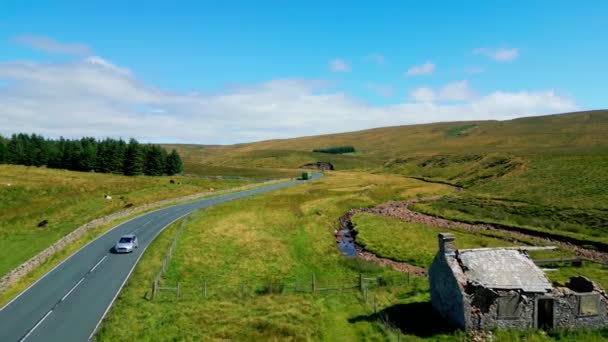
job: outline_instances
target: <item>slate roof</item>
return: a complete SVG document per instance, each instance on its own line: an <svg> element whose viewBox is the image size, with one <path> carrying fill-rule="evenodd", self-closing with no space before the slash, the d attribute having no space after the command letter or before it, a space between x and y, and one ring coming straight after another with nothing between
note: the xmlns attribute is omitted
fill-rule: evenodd
<svg viewBox="0 0 608 342"><path fill-rule="evenodd" d="M480 248L482 249L459 250L457 256L463 272L466 278L469 282L478 284L491 289L520 289L526 292L547 292L553 288L542 270L528 257L520 250L509 248Z"/></svg>

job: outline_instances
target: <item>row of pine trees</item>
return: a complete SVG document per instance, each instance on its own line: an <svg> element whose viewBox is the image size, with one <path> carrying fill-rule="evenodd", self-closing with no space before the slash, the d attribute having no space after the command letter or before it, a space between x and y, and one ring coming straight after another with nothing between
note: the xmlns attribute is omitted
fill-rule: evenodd
<svg viewBox="0 0 608 342"><path fill-rule="evenodd" d="M183 164L180 156L174 149L170 154L163 148L157 145L147 144L141 144L133 138L128 142L109 138L99 141L94 138L87 137L77 140L72 140L61 138L59 140L45 139L42 135L14 134L9 138L0 137L0 164L10 164L34 166L42 166L79 171L92 171L106 173L117 173L127 175L138 175L142 174L156 176L165 175L172 175L183 172Z"/></svg>

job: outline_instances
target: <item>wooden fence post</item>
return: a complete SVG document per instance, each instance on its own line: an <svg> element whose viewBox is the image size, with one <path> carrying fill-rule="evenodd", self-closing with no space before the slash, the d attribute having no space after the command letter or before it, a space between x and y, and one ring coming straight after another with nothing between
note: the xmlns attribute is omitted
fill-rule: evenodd
<svg viewBox="0 0 608 342"><path fill-rule="evenodd" d="M207 281L205 281L204 284L204 298L207 298Z"/></svg>
<svg viewBox="0 0 608 342"><path fill-rule="evenodd" d="M359 290L362 292L364 292L364 282L363 275L361 272L359 275Z"/></svg>
<svg viewBox="0 0 608 342"><path fill-rule="evenodd" d="M316 283L315 274L313 271L312 276L311 283L312 289L312 293L315 293L316 291Z"/></svg>
<svg viewBox="0 0 608 342"><path fill-rule="evenodd" d="M153 282L152 296L152 300L154 300L156 296L158 284L157 285L157 281L156 278Z"/></svg>
<svg viewBox="0 0 608 342"><path fill-rule="evenodd" d="M376 295L375 297L374 295L373 300L374 314L378 313L377 312L377 308Z"/></svg>
<svg viewBox="0 0 608 342"><path fill-rule="evenodd" d="M180 292L180 284L178 281L177 285L176 294L176 299L179 300Z"/></svg>

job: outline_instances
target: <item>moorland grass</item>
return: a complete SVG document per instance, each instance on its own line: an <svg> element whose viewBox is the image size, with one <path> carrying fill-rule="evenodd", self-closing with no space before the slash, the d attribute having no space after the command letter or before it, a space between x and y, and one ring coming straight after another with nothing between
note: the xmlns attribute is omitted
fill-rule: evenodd
<svg viewBox="0 0 608 342"><path fill-rule="evenodd" d="M359 272L390 276L395 272L357 261L346 259L336 249L333 232L337 225L337 218L348 209L412 197L411 188L422 194L446 193L450 188L394 176L342 173L338 175L331 174L320 180L276 192L219 205L200 212L188 223L180 238L164 283L173 284L179 281L185 297L193 287L200 295L176 302L169 298L152 302L143 299L154 273L159 270L158 255L146 253L100 331L98 340L125 339L150 340L156 338L166 339L303 340L338 340L342 337L351 340L361 336L382 341L388 335L377 323L364 321L349 323L349 319L370 314L370 307L361 303L356 291L327 295L259 295L240 298L237 291L220 296L213 294L223 289L238 289L241 284L253 284L271 281L291 283L301 279L309 280L313 271L319 281L346 278L357 279ZM405 292L405 287L374 291L379 305L392 305ZM208 282L209 299L204 299L201 294L202 281ZM166 231L158 241L171 240ZM156 244L149 249L156 251Z"/></svg>
<svg viewBox="0 0 608 342"><path fill-rule="evenodd" d="M311 146L353 146L359 152L352 156L341 155L332 160L338 170L347 169L363 170L383 174L397 174L456 185L466 189L450 199L414 206L424 212L454 219L499 223L531 230L549 232L585 241L605 242L606 236L608 189L608 134L608 111L602 110L501 121L457 122L380 128L363 131L225 146L187 146L188 154L198 156L197 163L235 167L288 168L325 158L310 152Z"/></svg>
<svg viewBox="0 0 608 342"><path fill-rule="evenodd" d="M0 276L6 273L81 225L92 220L124 209L125 205L137 206L162 200L207 191L211 188L218 190L249 183L243 180L210 179L182 177L149 177L145 176L129 177L118 175L77 172L22 166L0 165L0 254ZM43 219L49 222L44 227L37 227ZM112 200L105 200L104 194L112 195ZM172 179L182 184L170 184L168 179Z"/></svg>
<svg viewBox="0 0 608 342"><path fill-rule="evenodd" d="M406 222L397 219L366 213L362 213L354 216L352 220L357 234L356 241L367 250L379 256L426 268L430 266L438 249L437 234L446 231L452 232L455 236L457 248L469 248L514 246L514 244L497 238L471 234L443 228L439 228L421 224Z"/></svg>
<svg viewBox="0 0 608 342"><path fill-rule="evenodd" d="M222 146L180 145L167 145L168 148L177 148L181 156L190 155L192 163L249 167L263 158L268 164L259 164L266 167L296 168L304 163L324 157L307 152L317 146L352 146L358 151L356 156L342 156L350 159L336 159L337 164L345 160L343 168L364 168L372 166L380 166L391 159L418 156L426 157L441 154L453 155L462 154L486 154L490 153L509 154L520 156L553 154L570 155L606 155L608 151L608 110L593 111L525 118L503 121L480 121L439 123L379 128L353 132L264 141L245 144Z"/></svg>
<svg viewBox="0 0 608 342"><path fill-rule="evenodd" d="M97 335L96 340L263 340L267 341L300 340L352 341L357 340L397 341L397 331L380 324L373 310L374 302L378 312L387 313L400 329L400 340L425 341L464 341L466 334L443 330L430 309L427 278L411 278L411 284L370 289L367 303L357 291L310 294L238 294L242 285L270 282L291 282L309 279L313 271L318 279L356 278L360 272L373 276L392 277L396 272L355 259L344 258L336 249L334 235L338 218L349 209L374 205L391 200L400 200L420 195L442 194L452 191L447 187L389 175L376 175L357 173L330 173L327 177L299 186L212 207L195 213L180 237L163 284L173 286L179 282L183 297L176 301L173 293L166 293L153 301L149 300L151 280L159 269L162 258L173 236L172 230L164 231L144 255ZM404 258L425 265L437 244L435 229L423 226L412 227L399 221L357 214L356 221L365 236L366 228L377 229L374 234L397 241L406 253ZM523 340L551 340L563 336L570 338L600 338L603 332L559 332L550 336L532 331L528 332L497 332L500 341L508 341L514 336ZM488 238L458 232L457 243L464 242L465 246L476 247L508 244ZM204 299L202 285L207 282L209 297ZM361 228L367 218L369 226ZM585 272L583 267L575 272ZM398 256L399 251L391 249Z"/></svg>
<svg viewBox="0 0 608 342"><path fill-rule="evenodd" d="M608 232L604 229L608 220L608 211L600 209L560 208L499 200L493 200L466 196L445 197L437 201L418 203L411 206L413 210L427 214L468 223L486 223L502 225L531 233L544 233L562 237L574 239L583 245L608 244Z"/></svg>

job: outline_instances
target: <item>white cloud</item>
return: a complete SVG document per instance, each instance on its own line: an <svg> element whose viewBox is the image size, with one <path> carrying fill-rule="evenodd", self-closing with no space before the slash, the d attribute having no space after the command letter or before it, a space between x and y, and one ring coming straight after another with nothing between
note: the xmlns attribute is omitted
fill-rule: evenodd
<svg viewBox="0 0 608 342"><path fill-rule="evenodd" d="M461 81L452 82L445 85L436 91L428 87L422 87L416 88L410 91L410 96L414 101L419 102L449 101L466 101L475 99L477 96L475 91L471 88L470 88L467 80L463 80Z"/></svg>
<svg viewBox="0 0 608 342"><path fill-rule="evenodd" d="M509 61L516 59L519 55L519 50L516 48L489 48L483 47L485 48L475 48L472 53L486 56L500 62L504 62Z"/></svg>
<svg viewBox="0 0 608 342"><path fill-rule="evenodd" d="M362 59L366 62L371 62L376 64L381 65L385 63L385 59L384 55L377 53L373 53L371 54L366 56Z"/></svg>
<svg viewBox="0 0 608 342"><path fill-rule="evenodd" d="M27 35L21 35L14 38L14 42L34 49L44 51L49 53L82 56L90 55L92 51L87 45L79 43L64 43L45 36Z"/></svg>
<svg viewBox="0 0 608 342"><path fill-rule="evenodd" d="M329 83L321 80L291 79L273 80L258 84L232 88L213 94L174 92L143 84L132 72L97 57L66 63L0 62L0 82L6 82L0 89L0 134L6 135L17 132L33 132L53 137L79 137L84 135L98 137L135 137L143 141L167 142L230 143L347 131L383 126L461 120L501 119L569 111L577 108L575 102L550 90L511 93L498 91L463 102L440 104L433 102L435 96L458 98L466 98L468 85L455 85L430 92L433 98L423 102L424 95L419 95L417 101L388 105L372 105L330 88Z"/></svg>
<svg viewBox="0 0 608 342"><path fill-rule="evenodd" d="M369 89L373 90L377 95L388 98L388 97L392 97L394 93L394 90L392 86L388 85L379 84L373 83L368 83L364 86Z"/></svg>
<svg viewBox="0 0 608 342"><path fill-rule="evenodd" d="M411 67L411 68L406 71L406 76L425 75L429 75L434 73L436 66L432 62L428 61L424 63L424 64Z"/></svg>
<svg viewBox="0 0 608 342"><path fill-rule="evenodd" d="M468 82L469 81L463 80L462 81L452 82L447 84L440 89L439 93L439 97L441 100L454 101L464 101L474 99L476 95L475 91L469 87Z"/></svg>
<svg viewBox="0 0 608 342"><path fill-rule="evenodd" d="M351 67L350 63L342 59L334 59L329 62L329 67L331 71L336 72L349 72L351 71Z"/></svg>
<svg viewBox="0 0 608 342"><path fill-rule="evenodd" d="M435 91L432 89L428 87L420 87L414 89L410 91L410 96L414 101L419 102L434 102L436 98Z"/></svg>

